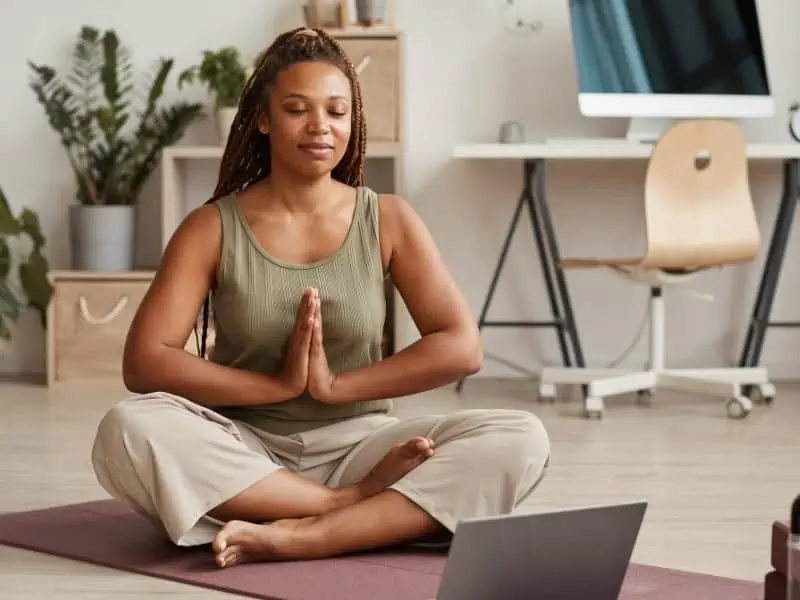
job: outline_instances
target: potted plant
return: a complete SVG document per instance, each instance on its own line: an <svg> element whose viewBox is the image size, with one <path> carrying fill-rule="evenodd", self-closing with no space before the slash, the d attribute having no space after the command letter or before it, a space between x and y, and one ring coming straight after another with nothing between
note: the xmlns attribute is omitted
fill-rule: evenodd
<svg viewBox="0 0 800 600"><path fill-rule="evenodd" d="M191 84L197 82L204 84L212 95L221 144L225 144L238 109L239 100L243 92L250 73L250 68L243 60L237 48L230 45L217 50L204 50L200 63L183 70L178 79L179 90L185 84Z"/></svg>
<svg viewBox="0 0 800 600"><path fill-rule="evenodd" d="M131 270L134 265L136 205L142 187L160 161L162 150L178 141L192 122L204 114L201 103L175 102L165 107L158 105L174 63L173 59L160 58L152 75L136 85L130 53L121 43L114 30L101 31L85 25L80 31L73 51L71 70L61 77L52 66L28 62L33 74L30 85L44 109L50 125L58 133L76 180L76 204L70 207L70 232L73 268L81 270Z"/></svg>
<svg viewBox="0 0 800 600"><path fill-rule="evenodd" d="M13 327L26 308L30 307L38 310L42 325L46 326L47 307L52 296L52 286L48 278L49 264L42 252L45 242L36 213L26 207L15 217L1 188L0 190L0 352L4 344L10 342ZM20 249L17 244L27 238L27 249ZM18 261L13 260L13 255L19 255Z"/></svg>

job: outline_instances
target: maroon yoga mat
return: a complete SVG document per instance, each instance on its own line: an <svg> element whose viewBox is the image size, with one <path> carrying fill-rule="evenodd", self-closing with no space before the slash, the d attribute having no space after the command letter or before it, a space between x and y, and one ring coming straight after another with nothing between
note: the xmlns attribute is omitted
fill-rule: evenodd
<svg viewBox="0 0 800 600"><path fill-rule="evenodd" d="M116 502L106 500L33 511L0 515L0 543L118 569L267 600L434 600L446 557L441 551L395 550L317 561L249 564L223 570L215 566L209 547L177 548L167 541L145 520ZM631 565L620 598L626 600L760 600L763 596L762 584L641 565Z"/></svg>

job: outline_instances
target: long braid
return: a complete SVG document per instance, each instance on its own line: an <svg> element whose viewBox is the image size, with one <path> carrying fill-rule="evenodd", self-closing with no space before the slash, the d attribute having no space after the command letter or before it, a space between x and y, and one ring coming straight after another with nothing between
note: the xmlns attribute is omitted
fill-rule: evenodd
<svg viewBox="0 0 800 600"><path fill-rule="evenodd" d="M270 175L271 159L268 136L261 133L258 128L262 114L268 105L268 93L279 73L284 69L299 62L324 61L339 67L351 81L352 99L352 111L351 136L343 157L332 171L333 178L347 185L359 186L364 184L364 170L366 155L366 123L364 118L361 88L355 67L337 40L321 29L301 27L280 34L264 52L244 88L221 161L217 184L212 197L205 204L212 203L220 198L241 191ZM205 357L211 302L210 294L203 304L201 333L198 351L200 357Z"/></svg>

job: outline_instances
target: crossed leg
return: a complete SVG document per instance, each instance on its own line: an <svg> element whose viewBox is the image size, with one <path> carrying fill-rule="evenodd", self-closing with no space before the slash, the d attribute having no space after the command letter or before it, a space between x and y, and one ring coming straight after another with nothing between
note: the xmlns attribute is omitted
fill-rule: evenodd
<svg viewBox="0 0 800 600"><path fill-rule="evenodd" d="M209 516L221 521L240 520L259 522L288 518L297 518L318 516L340 508L349 506L378 494L400 479L434 453L433 441L421 436L416 436L406 441L398 443L388 449L384 456L373 469L357 482L342 487L334 488L319 483L285 469L276 472L265 477L240 493L209 511Z"/></svg>
<svg viewBox="0 0 800 600"><path fill-rule="evenodd" d="M380 429L353 450L336 478L343 487L360 478L375 460L400 439L416 436L432 439L436 448L435 453L379 494L318 516L279 520L266 525L236 520L229 521L216 536L212 544L218 565L224 567L252 561L317 559L414 541L439 532L453 532L458 520L469 517L511 513L542 479L550 453L549 440L540 420L527 412L497 410L470 410L444 416L428 416L405 420Z"/></svg>
<svg viewBox="0 0 800 600"><path fill-rule="evenodd" d="M525 411L471 410L444 416L427 416L407 419L381 427L352 449L325 485L306 479L245 445L231 421L205 408L170 395L156 394L119 403L101 422L93 449L93 463L99 483L112 495L161 525L174 543L185 546L212 542L218 564L224 567L255 560L313 559L415 541L438 532L453 532L460 518L511 513L543 477L550 452L549 441L541 421ZM274 521L264 526L248 521ZM227 524L207 523L209 517Z"/></svg>
<svg viewBox="0 0 800 600"><path fill-rule="evenodd" d="M414 436L385 447L385 452L357 479L334 488L294 472L282 463L279 456L261 448L257 440L251 440L228 419L215 412L179 397L166 394L150 394L120 402L107 413L99 425L92 453L92 460L97 480L106 491L164 529L172 541L179 545L196 545L210 542L222 523L233 519L258 522L317 516L352 505L380 493L434 453L432 442L423 436ZM277 439L276 443L284 442L286 455L292 455L291 439Z"/></svg>

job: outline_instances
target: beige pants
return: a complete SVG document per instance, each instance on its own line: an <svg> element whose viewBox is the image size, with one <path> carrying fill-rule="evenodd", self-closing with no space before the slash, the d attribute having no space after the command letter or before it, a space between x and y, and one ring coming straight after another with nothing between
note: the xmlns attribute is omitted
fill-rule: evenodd
<svg viewBox="0 0 800 600"><path fill-rule="evenodd" d="M286 468L332 488L357 482L397 443L418 435L434 439L437 453L390 487L409 498L452 532L460 519L511 513L529 495L543 476L551 453L548 436L540 420L527 412L506 410L465 410L446 415L430 415L400 419L386 415L368 415L290 436L278 436L229 419L212 410L173 395L160 393L137 396L120 402L107 413L99 425L91 457L98 482L112 496L151 520L178 545L208 544L222 524L205 514L278 469Z"/></svg>

